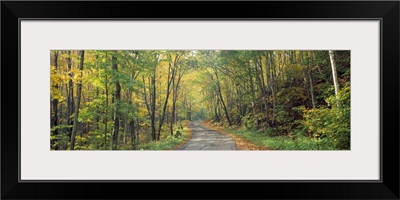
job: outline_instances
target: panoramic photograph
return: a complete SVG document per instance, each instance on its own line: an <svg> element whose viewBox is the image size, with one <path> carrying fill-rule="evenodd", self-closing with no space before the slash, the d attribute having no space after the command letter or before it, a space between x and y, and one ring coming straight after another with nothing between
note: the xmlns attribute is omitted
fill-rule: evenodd
<svg viewBox="0 0 400 200"><path fill-rule="evenodd" d="M196 151L201 150L259 150L263 151L284 150L350 150L350 50L345 50L50 50L50 150L123 150L127 151L180 150Z"/></svg>

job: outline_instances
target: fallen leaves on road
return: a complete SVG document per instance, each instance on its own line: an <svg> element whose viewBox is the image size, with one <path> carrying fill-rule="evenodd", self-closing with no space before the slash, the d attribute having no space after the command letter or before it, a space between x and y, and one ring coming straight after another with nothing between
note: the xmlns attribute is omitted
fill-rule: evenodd
<svg viewBox="0 0 400 200"><path fill-rule="evenodd" d="M230 136L235 140L236 144L236 148L239 150L272 150L265 147L254 144L250 142L245 139L234 134L228 133L221 129L224 127L216 126L207 121L201 123L203 124L203 125L216 131L222 134L228 135Z"/></svg>

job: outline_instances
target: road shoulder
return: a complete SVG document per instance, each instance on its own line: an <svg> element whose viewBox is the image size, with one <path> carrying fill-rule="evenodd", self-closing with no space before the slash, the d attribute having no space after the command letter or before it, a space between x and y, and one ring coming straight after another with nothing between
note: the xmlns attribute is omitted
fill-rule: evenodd
<svg viewBox="0 0 400 200"><path fill-rule="evenodd" d="M254 144L250 142L245 139L234 134L228 133L223 130L223 127L213 125L213 124L208 121L203 121L201 124L204 126L217 132L225 135L229 135L235 141L237 150L270 150L265 147Z"/></svg>

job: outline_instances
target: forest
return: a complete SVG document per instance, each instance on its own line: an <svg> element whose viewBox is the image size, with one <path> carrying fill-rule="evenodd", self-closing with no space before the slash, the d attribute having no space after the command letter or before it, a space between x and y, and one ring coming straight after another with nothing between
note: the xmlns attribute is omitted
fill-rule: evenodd
<svg viewBox="0 0 400 200"><path fill-rule="evenodd" d="M50 50L50 150L174 150L189 141L194 133L192 122L201 122L210 129L221 129L242 139L247 142L273 150L350 150L350 51L340 50Z"/></svg>

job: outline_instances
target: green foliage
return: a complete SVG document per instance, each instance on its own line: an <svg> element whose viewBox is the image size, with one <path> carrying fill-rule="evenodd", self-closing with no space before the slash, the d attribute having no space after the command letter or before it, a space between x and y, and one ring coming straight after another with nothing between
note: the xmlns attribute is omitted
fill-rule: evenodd
<svg viewBox="0 0 400 200"><path fill-rule="evenodd" d="M279 124L287 123L288 122L292 120L289 118L288 117L289 114L285 111L283 106L277 106L276 110L277 110L275 118L276 122Z"/></svg>
<svg viewBox="0 0 400 200"><path fill-rule="evenodd" d="M189 137L189 131L187 127L182 128L184 129L177 129L181 132L181 136L176 138L176 137L168 135L165 139L158 141L154 141L144 144L140 144L138 148L140 150L170 150L172 149L184 141Z"/></svg>
<svg viewBox="0 0 400 200"><path fill-rule="evenodd" d="M312 138L301 136L301 134L298 134L297 137L292 138L285 136L280 136L272 137L265 133L259 134L261 133L255 133L251 131L243 130L239 130L225 129L225 131L239 136L244 138L249 141L257 145L263 146L270 149L277 150L336 150L339 149L333 146L329 143L328 139L319 139L319 140Z"/></svg>
<svg viewBox="0 0 400 200"><path fill-rule="evenodd" d="M50 131L51 129L51 133L52 132L56 130L62 131L69 128L72 128L72 125L59 125L51 127Z"/></svg>
<svg viewBox="0 0 400 200"><path fill-rule="evenodd" d="M77 137L76 135L76 141L75 150L89 150L88 146L86 145L88 137L87 139L87 136L84 136L82 137L78 135Z"/></svg>
<svg viewBox="0 0 400 200"><path fill-rule="evenodd" d="M319 95L316 95L316 99L320 101L325 103L325 99L329 98L333 93L334 95L334 88L332 84L330 83L320 83L322 84L318 84L314 87L315 89L315 93Z"/></svg>
<svg viewBox="0 0 400 200"><path fill-rule="evenodd" d="M241 117L242 117L240 112L238 108L233 108L230 112L230 116L231 116L233 121L239 123L241 122Z"/></svg>
<svg viewBox="0 0 400 200"><path fill-rule="evenodd" d="M262 113L257 113L256 115L250 114L247 115L243 117L243 124L246 129L251 131L255 131L259 129L260 128L258 122L259 121L261 121L264 116L264 114Z"/></svg>
<svg viewBox="0 0 400 200"><path fill-rule="evenodd" d="M283 89L279 92L278 93L279 103L284 105L288 105L287 104L295 106L296 105L304 105L305 100L306 101L308 97L305 95L304 88L293 86L294 87L282 88Z"/></svg>
<svg viewBox="0 0 400 200"><path fill-rule="evenodd" d="M350 149L350 86L345 86L339 93L339 103L333 95L327 99L327 104L333 106L330 108L322 108L316 109L304 110L304 118L303 125L308 128L308 132L316 139L326 138L333 147L340 149ZM338 103L341 106L337 106Z"/></svg>
<svg viewBox="0 0 400 200"><path fill-rule="evenodd" d="M60 129L59 133L56 135L51 134L50 139L52 146L51 145L50 149L56 149L54 148L59 147L59 149L66 149L68 146L69 145L68 140L68 133L66 132L62 132L63 129Z"/></svg>

